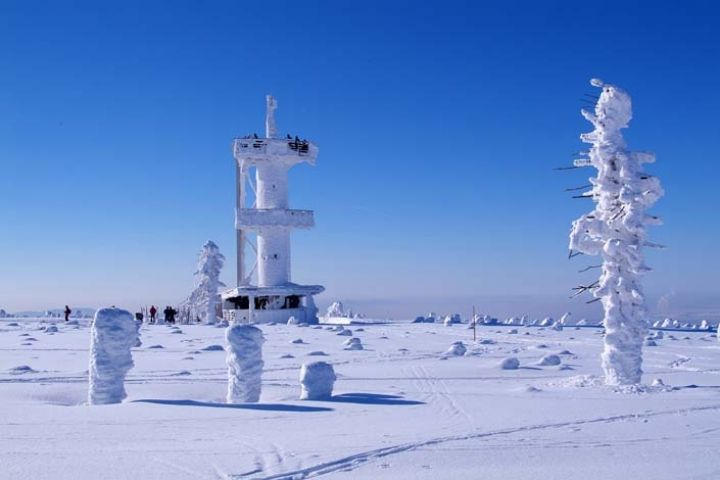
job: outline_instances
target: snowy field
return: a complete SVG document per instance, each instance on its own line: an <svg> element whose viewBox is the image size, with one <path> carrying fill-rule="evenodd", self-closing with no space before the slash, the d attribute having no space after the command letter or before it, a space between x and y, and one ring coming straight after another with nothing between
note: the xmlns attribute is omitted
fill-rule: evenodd
<svg viewBox="0 0 720 480"><path fill-rule="evenodd" d="M0 321L0 475L2 479L251 479L324 477L328 478L417 479L473 478L492 479L605 479L609 478L720 479L720 347L713 334L702 332L668 332L645 349L645 385L660 377L665 384L625 393L599 384L602 337L597 328L555 330L523 327L478 327L478 343L465 325L397 324L349 327L365 350L344 350L347 338L323 327L265 326L263 387L260 404L225 405L227 387L223 329L204 326L181 326L178 333L166 326L144 326L141 332L143 345L133 350L136 365L125 384L129 397L123 404L87 407L88 326L58 324L56 334L37 321ZM302 362L322 359L333 364L338 377L332 401L300 401L298 377ZM464 356L444 356L454 342L463 341L468 350ZM519 369L504 370L498 365L510 356L519 358ZM560 365L539 365L543 356L558 355Z"/></svg>

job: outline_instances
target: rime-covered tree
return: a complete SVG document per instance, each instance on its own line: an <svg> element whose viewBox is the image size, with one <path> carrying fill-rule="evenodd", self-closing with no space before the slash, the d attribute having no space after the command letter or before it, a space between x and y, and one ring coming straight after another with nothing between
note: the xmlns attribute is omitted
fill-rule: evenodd
<svg viewBox="0 0 720 480"><path fill-rule="evenodd" d="M590 84L602 89L593 112L583 110L582 115L595 126L593 132L581 134L581 140L591 146L586 158L575 160L575 167L591 166L597 169L597 175L590 179L590 190L580 196L590 198L595 202L594 210L573 222L569 245L571 257L578 253L601 256L602 261L600 278L589 285L578 287L578 292L591 291L596 299L600 300L604 308L605 341L602 356L602 363L607 385L627 385L640 383L642 372L642 344L648 328L644 294L640 282L641 276L650 270L644 263L643 246L656 246L647 241L646 226L660 224L660 219L645 213L663 194L659 179L644 172L643 164L655 162L654 154L643 152L632 152L627 149L621 131L627 127L632 117L631 97L622 89L595 79Z"/></svg>
<svg viewBox="0 0 720 480"><path fill-rule="evenodd" d="M219 279L222 268L224 264L225 258L220 252L218 247L213 241L208 240L203 246L199 256L197 270L195 273L195 283L196 287L189 297L188 302L192 315L207 324L212 324L216 323L216 308L220 303L219 288L225 286Z"/></svg>

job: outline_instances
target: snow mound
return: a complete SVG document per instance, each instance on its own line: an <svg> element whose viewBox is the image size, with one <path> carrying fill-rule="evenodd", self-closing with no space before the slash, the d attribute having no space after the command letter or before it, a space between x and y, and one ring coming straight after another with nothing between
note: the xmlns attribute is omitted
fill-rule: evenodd
<svg viewBox="0 0 720 480"><path fill-rule="evenodd" d="M58 329L56 325L52 324L54 325L49 325L44 328L44 332L50 334L54 333L58 333Z"/></svg>
<svg viewBox="0 0 720 480"><path fill-rule="evenodd" d="M654 335L654 339L662 339L664 338L664 334L663 331L656 331Z"/></svg>
<svg viewBox="0 0 720 480"><path fill-rule="evenodd" d="M359 337L352 337L343 342L343 345L345 345L345 350L363 350L364 348Z"/></svg>
<svg viewBox="0 0 720 480"><path fill-rule="evenodd" d="M445 353L446 355L453 356L464 356L467 351L466 347L462 341L455 341L449 348Z"/></svg>
<svg viewBox="0 0 720 480"><path fill-rule="evenodd" d="M342 330L337 332L336 335L341 336L352 336L353 334L354 333L350 330L348 329L344 329Z"/></svg>
<svg viewBox="0 0 720 480"><path fill-rule="evenodd" d="M657 343L652 339L646 339L644 343L645 346L652 347L657 346Z"/></svg>
<svg viewBox="0 0 720 480"><path fill-rule="evenodd" d="M288 325L299 325L300 322L293 316L292 316L288 319L287 324Z"/></svg>
<svg viewBox="0 0 720 480"><path fill-rule="evenodd" d="M319 361L302 365L300 373L301 393L300 400L331 400L334 383L337 377L331 364L325 362Z"/></svg>
<svg viewBox="0 0 720 480"><path fill-rule="evenodd" d="M20 365L10 368L8 371L9 374L16 375L32 373L37 373L37 371L27 365Z"/></svg>
<svg viewBox="0 0 720 480"><path fill-rule="evenodd" d="M538 365L543 366L556 366L561 364L561 360L559 356L554 354L550 354L543 357L541 359L538 363Z"/></svg>
<svg viewBox="0 0 720 480"><path fill-rule="evenodd" d="M323 351L312 351L307 354L309 356L329 356Z"/></svg>
<svg viewBox="0 0 720 480"><path fill-rule="evenodd" d="M264 339L262 331L255 326L238 324L230 327L226 330L227 355L226 360L228 368L228 382L227 403L259 402L261 390L261 379L264 363L262 359L262 346Z"/></svg>
<svg viewBox="0 0 720 480"><path fill-rule="evenodd" d="M90 405L94 405L120 403L127 396L124 387L125 378L128 372L134 365L131 350L138 342L139 326L136 322L133 315L128 311L116 308L104 308L97 311L91 326L91 337L88 399Z"/></svg>
<svg viewBox="0 0 720 480"><path fill-rule="evenodd" d="M221 351L225 350L223 346L221 345L215 344L204 347L204 348L200 349L203 351Z"/></svg>
<svg viewBox="0 0 720 480"><path fill-rule="evenodd" d="M518 358L514 357L509 357L504 359L503 359L501 363L500 364L500 368L504 370L515 370L519 368L520 364Z"/></svg>

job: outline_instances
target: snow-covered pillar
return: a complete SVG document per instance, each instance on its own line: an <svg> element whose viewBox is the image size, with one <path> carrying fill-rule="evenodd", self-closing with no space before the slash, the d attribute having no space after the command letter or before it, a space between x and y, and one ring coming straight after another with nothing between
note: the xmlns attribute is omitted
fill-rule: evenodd
<svg viewBox="0 0 720 480"><path fill-rule="evenodd" d="M89 378L89 404L93 405L119 403L127 396L123 384L127 373L134 365L131 352L131 348L139 345L139 324L131 313L125 310L114 308L104 308L97 311L91 326L91 336Z"/></svg>
<svg viewBox="0 0 720 480"><path fill-rule="evenodd" d="M591 166L597 169L597 175L589 179L591 186L589 191L582 195L595 201L595 210L574 221L570 236L570 250L590 255L599 255L602 259L602 272L599 280L580 289L592 291L595 297L601 299L604 309L605 343L602 355L602 363L607 383L611 385L638 384L642 379L642 346L648 327L644 295L640 283L641 276L650 269L645 265L642 248L652 244L647 241L646 226L662 223L657 217L645 213L664 193L657 178L644 172L642 164L655 162L654 154L628 151L621 130L627 127L632 117L631 97L618 87L593 80L592 85L603 89L593 112L583 110L582 115L595 126L594 131L581 135L581 141L592 145L586 157L575 161L577 167Z"/></svg>
<svg viewBox="0 0 720 480"><path fill-rule="evenodd" d="M253 325L235 324L226 329L226 342L228 374L228 384L227 403L259 402L261 390L261 379L264 363L262 359L262 346L264 339L262 331Z"/></svg>

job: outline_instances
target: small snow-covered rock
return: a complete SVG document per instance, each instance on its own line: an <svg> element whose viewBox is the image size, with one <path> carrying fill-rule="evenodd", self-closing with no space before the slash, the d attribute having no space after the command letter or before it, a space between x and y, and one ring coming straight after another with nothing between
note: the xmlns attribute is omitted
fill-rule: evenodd
<svg viewBox="0 0 720 480"><path fill-rule="evenodd" d="M503 359L501 363L500 364L500 368L504 370L515 370L519 368L520 364L518 358L514 357L508 357L504 359Z"/></svg>
<svg viewBox="0 0 720 480"><path fill-rule="evenodd" d="M58 333L58 329L56 325L52 324L50 325L49 325L44 328L44 332L50 334L54 333Z"/></svg>
<svg viewBox="0 0 720 480"><path fill-rule="evenodd" d="M312 351L307 354L309 356L329 356L323 351Z"/></svg>
<svg viewBox="0 0 720 480"><path fill-rule="evenodd" d="M288 319L287 324L288 325L299 325L300 322L293 316L292 316Z"/></svg>
<svg viewBox="0 0 720 480"><path fill-rule="evenodd" d="M223 351L224 349L224 347L222 345L214 344L213 345L209 345L201 349L203 351Z"/></svg>
<svg viewBox="0 0 720 480"><path fill-rule="evenodd" d="M296 338L298 339L291 340L290 343L295 344L301 344L306 343L300 338Z"/></svg>
<svg viewBox="0 0 720 480"><path fill-rule="evenodd" d="M563 331L563 324L559 323L555 323L557 324L552 325L551 329L555 331Z"/></svg>
<svg viewBox="0 0 720 480"><path fill-rule="evenodd" d="M654 339L663 339L664 337L664 332L662 331L656 331L654 335Z"/></svg>
<svg viewBox="0 0 720 480"><path fill-rule="evenodd" d="M651 384L653 386L665 386L665 385L662 379L660 378L654 378Z"/></svg>
<svg viewBox="0 0 720 480"><path fill-rule="evenodd" d="M305 364L302 365L300 373L301 393L300 400L327 400L331 399L336 376L332 365L326 362L319 361Z"/></svg>
<svg viewBox="0 0 720 480"><path fill-rule="evenodd" d="M508 331L508 334L518 334L518 330L516 329L510 329L512 330Z"/></svg>
<svg viewBox="0 0 720 480"><path fill-rule="evenodd" d="M27 365L20 365L9 369L8 372L9 373L13 375L27 374L30 373L37 373L37 371Z"/></svg>
<svg viewBox="0 0 720 480"><path fill-rule="evenodd" d="M350 330L348 329L344 329L342 330L337 332L336 335L341 336L352 336L353 334L354 333Z"/></svg>
<svg viewBox="0 0 720 480"><path fill-rule="evenodd" d="M345 346L345 350L363 350L363 346L361 340L357 337L353 337L348 339L342 344Z"/></svg>
<svg viewBox="0 0 720 480"><path fill-rule="evenodd" d="M644 345L649 347L653 347L658 345L657 344L653 339L647 339L644 341Z"/></svg>
<svg viewBox="0 0 720 480"><path fill-rule="evenodd" d="M467 349L462 341L455 341L446 352L446 355L457 356L462 356L466 353Z"/></svg>
<svg viewBox="0 0 720 480"><path fill-rule="evenodd" d="M542 357L541 359L538 363L538 365L543 366L556 366L561 364L561 360L559 356L557 355L552 354Z"/></svg>

